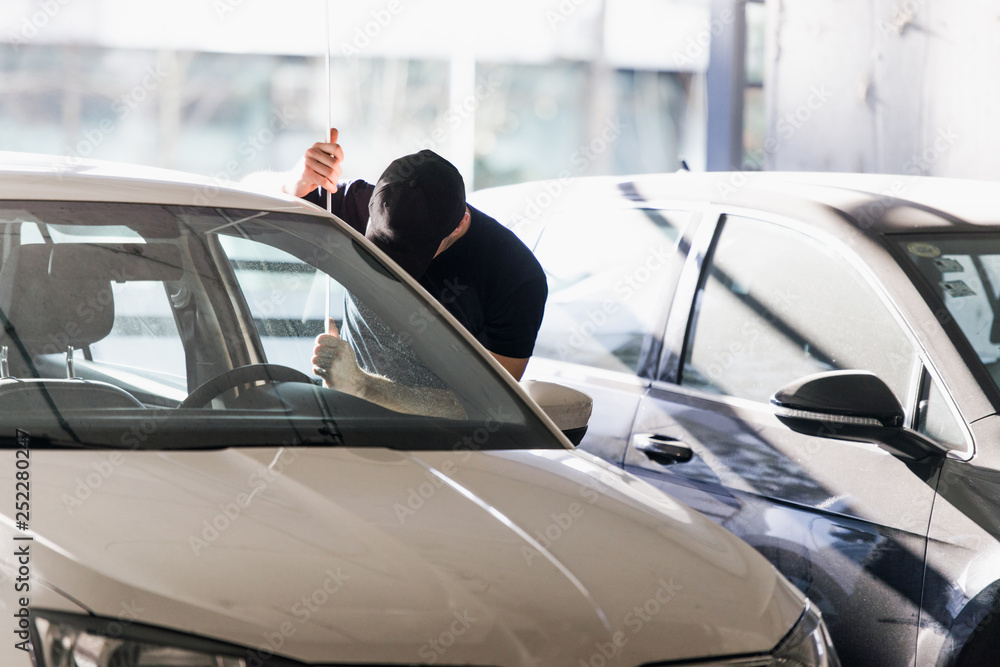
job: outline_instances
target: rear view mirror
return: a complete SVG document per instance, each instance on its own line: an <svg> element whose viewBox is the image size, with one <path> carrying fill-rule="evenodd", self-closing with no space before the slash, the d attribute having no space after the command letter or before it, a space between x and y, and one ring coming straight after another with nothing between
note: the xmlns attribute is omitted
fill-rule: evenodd
<svg viewBox="0 0 1000 667"><path fill-rule="evenodd" d="M554 383L534 380L525 380L520 383L525 391L568 438L575 445L579 445L587 430L592 410L593 401L589 395L566 386Z"/></svg>
<svg viewBox="0 0 1000 667"><path fill-rule="evenodd" d="M904 428L905 414L901 405L889 387L878 377L867 371L845 370L814 374L788 384L773 395L771 401L778 419L794 431L813 436L865 442L874 442L894 455L911 460L920 460L930 455L943 453L936 443L910 429Z"/></svg>
<svg viewBox="0 0 1000 667"><path fill-rule="evenodd" d="M899 427L903 425L904 411L893 393L883 381L869 371L834 371L807 376L787 385L774 394L770 402L777 407L776 414L807 419L813 418L821 421L849 425L879 427Z"/></svg>

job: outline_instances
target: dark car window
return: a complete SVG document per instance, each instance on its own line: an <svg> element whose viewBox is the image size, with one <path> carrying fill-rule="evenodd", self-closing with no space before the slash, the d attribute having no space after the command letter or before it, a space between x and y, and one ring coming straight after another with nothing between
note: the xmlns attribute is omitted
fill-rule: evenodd
<svg viewBox="0 0 1000 667"><path fill-rule="evenodd" d="M543 322L537 339L534 355L603 369L635 373L641 353L649 338L662 330L662 318L666 304L665 287L674 269L684 259L677 254L677 241L691 216L689 212L652 209L597 209L552 214L534 250L547 275L549 294Z"/></svg>
<svg viewBox="0 0 1000 667"><path fill-rule="evenodd" d="M731 216L726 218L697 299L682 374L682 384L704 390L763 402L784 385L809 374L840 369L868 369L886 382L905 406L917 353L890 311L857 270L831 247L793 229L762 221Z"/></svg>
<svg viewBox="0 0 1000 667"><path fill-rule="evenodd" d="M932 380L929 374L925 373L918 413L915 427L917 431L942 443L953 449L961 449L967 447L967 442L964 428L950 407L938 384Z"/></svg>
<svg viewBox="0 0 1000 667"><path fill-rule="evenodd" d="M978 232L962 234L929 234L900 236L897 242L907 260L922 274L929 287L946 309L947 317L941 316L942 321L952 320L987 370L994 383L1000 388L1000 240L995 233ZM930 305L935 312L942 313L937 302Z"/></svg>

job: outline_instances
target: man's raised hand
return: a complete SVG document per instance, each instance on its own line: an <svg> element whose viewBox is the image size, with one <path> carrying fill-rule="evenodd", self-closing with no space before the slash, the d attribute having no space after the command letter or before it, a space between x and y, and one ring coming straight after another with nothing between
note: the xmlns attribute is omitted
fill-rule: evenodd
<svg viewBox="0 0 1000 667"><path fill-rule="evenodd" d="M336 192L342 172L342 163L344 159L344 154L341 146L337 143L339 134L337 128L331 128L329 142L318 142L308 149L299 165L293 170L291 179L284 187L284 192L300 197L304 196L320 186L331 192Z"/></svg>

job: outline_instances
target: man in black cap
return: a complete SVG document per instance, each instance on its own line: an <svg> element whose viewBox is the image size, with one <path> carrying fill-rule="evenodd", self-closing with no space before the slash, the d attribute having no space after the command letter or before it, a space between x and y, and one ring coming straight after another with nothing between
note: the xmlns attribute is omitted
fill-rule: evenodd
<svg viewBox="0 0 1000 667"><path fill-rule="evenodd" d="M449 162L429 149L394 160L374 185L361 180L339 184L343 152L332 129L330 141L314 144L306 153L301 168L294 171L294 180L283 187L285 191L324 207L329 190L333 213L361 232L401 266L466 327L516 380L521 378L531 354L542 317L547 290L544 272L529 249L512 233L495 220L466 204L464 183L458 170ZM331 322L331 331L318 337L314 362L317 372L330 386L361 383L348 362L344 364L344 342ZM366 349L357 332L344 331L363 368L394 379L371 360L379 354ZM349 315L362 304L348 300ZM362 312L347 320L369 322Z"/></svg>

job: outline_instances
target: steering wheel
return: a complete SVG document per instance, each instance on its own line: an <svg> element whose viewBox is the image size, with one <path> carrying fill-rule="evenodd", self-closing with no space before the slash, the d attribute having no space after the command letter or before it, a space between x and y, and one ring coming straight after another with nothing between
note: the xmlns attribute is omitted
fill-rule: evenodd
<svg viewBox="0 0 1000 667"><path fill-rule="evenodd" d="M292 368L275 364L264 363L243 366L231 369L212 378L199 386L186 397L178 407L183 408L197 408L205 406L213 399L230 389L253 382L264 381L275 383L280 382L301 382L315 385L313 379L304 373Z"/></svg>

